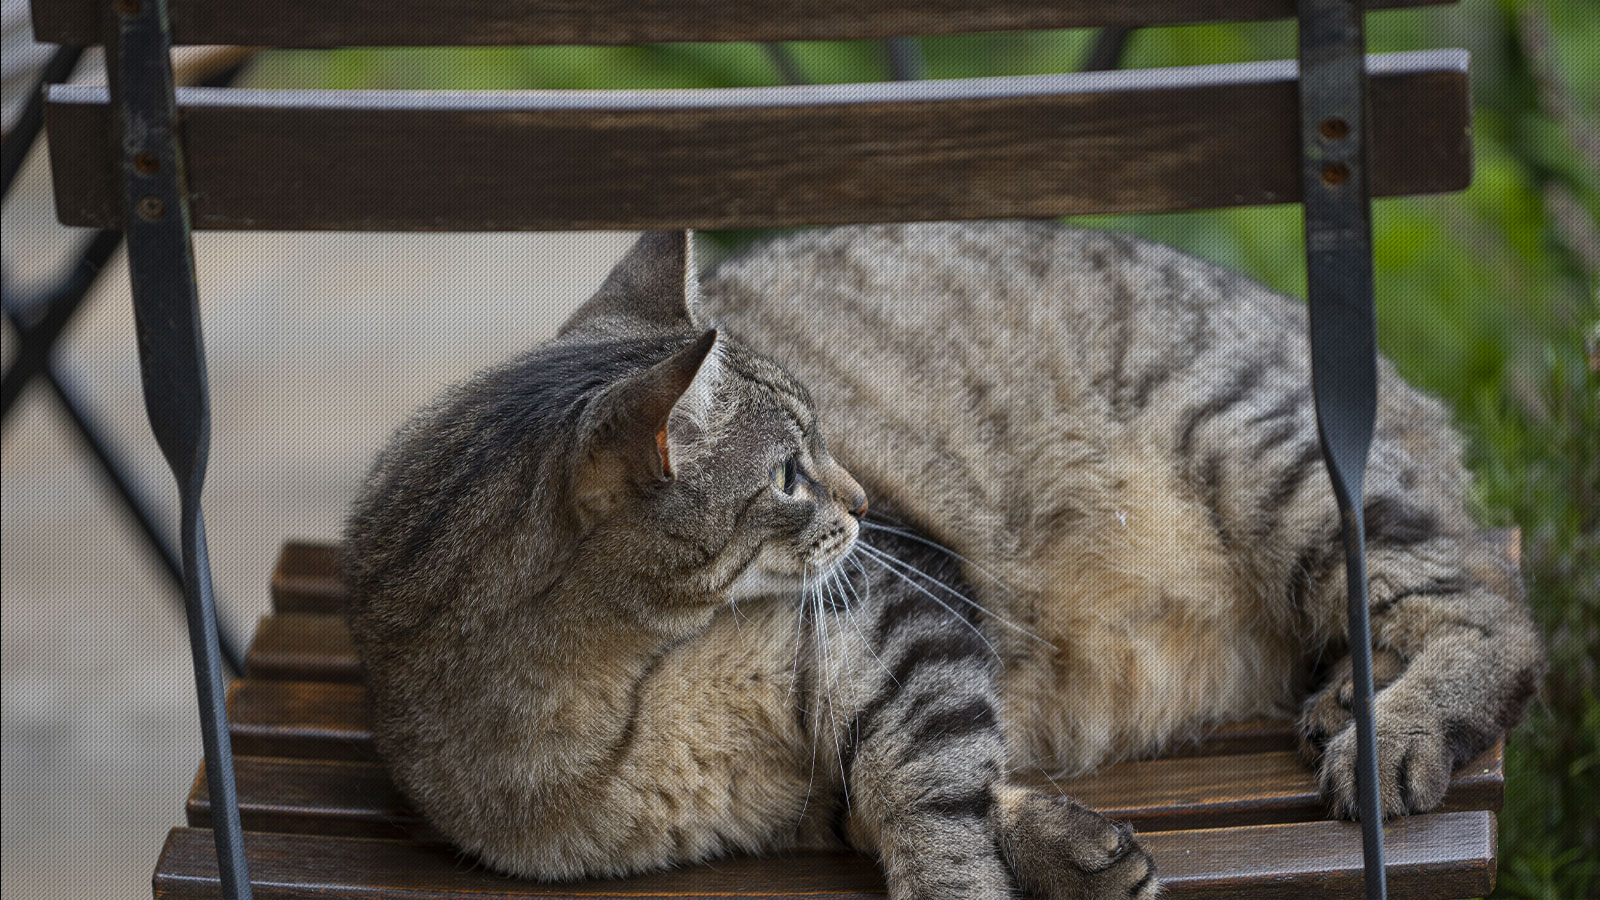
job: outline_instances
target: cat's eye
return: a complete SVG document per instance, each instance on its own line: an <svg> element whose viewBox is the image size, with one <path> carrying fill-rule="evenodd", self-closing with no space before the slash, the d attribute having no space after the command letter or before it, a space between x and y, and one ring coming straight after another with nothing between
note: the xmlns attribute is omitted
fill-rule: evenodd
<svg viewBox="0 0 1600 900"><path fill-rule="evenodd" d="M770 474L770 479L773 487L787 494L793 495L799 469L797 456L791 456L783 462L774 466Z"/></svg>

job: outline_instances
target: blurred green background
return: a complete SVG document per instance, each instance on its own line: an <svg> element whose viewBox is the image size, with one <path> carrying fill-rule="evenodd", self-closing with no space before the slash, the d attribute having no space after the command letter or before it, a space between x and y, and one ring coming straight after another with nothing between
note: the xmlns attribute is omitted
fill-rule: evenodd
<svg viewBox="0 0 1600 900"><path fill-rule="evenodd" d="M1600 4L1590 0L1469 0L1454 6L1369 14L1368 42L1373 51L1465 46L1472 52L1476 169L1472 188L1450 196L1377 201L1374 211L1380 342L1410 381L1446 399L1468 439L1479 513L1488 525L1521 527L1530 598L1548 637L1553 669L1535 706L1510 740L1497 897L1600 897L1600 759L1596 659L1600 638L1600 245ZM768 48L746 44L647 47L279 52L262 57L252 80L263 86L396 87L469 89L706 87L782 83ZM1306 293L1299 207L1278 207L1141 217L1091 217L1080 222L1140 233L1251 274L1292 295ZM1091 31L1057 31L920 39L929 78L1076 71L1095 36ZM1126 68L1293 57L1296 49L1293 22L1141 30L1132 34L1122 59ZM879 42L785 44L807 81L871 81L888 77L887 53ZM719 235L725 247L748 236Z"/></svg>

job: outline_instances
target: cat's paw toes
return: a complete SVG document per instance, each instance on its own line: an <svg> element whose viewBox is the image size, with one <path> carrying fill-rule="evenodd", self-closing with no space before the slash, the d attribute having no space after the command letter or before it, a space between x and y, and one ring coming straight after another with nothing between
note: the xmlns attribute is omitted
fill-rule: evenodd
<svg viewBox="0 0 1600 900"><path fill-rule="evenodd" d="M1345 657L1335 665L1323 687L1306 698L1297 723L1299 745L1303 758L1310 764L1323 757L1329 744L1351 725L1354 690L1349 657ZM1404 662L1396 653L1379 649L1373 655L1374 690L1381 690L1403 674Z"/></svg>
<svg viewBox="0 0 1600 900"><path fill-rule="evenodd" d="M1038 900L1152 900L1160 890L1154 863L1126 823L1115 822L1067 798L1031 793L1012 804L1003 836L1006 855L1023 886Z"/></svg>
<svg viewBox="0 0 1600 900"><path fill-rule="evenodd" d="M1429 811L1440 804L1449 786L1452 772L1452 760L1443 734L1424 723L1387 722L1378 722L1378 778L1381 810L1384 817ZM1352 723L1327 742L1318 768L1321 793L1335 814L1350 819L1360 818L1357 786L1357 743L1355 727Z"/></svg>
<svg viewBox="0 0 1600 900"><path fill-rule="evenodd" d="M1084 874L1081 893L1069 895L1087 900L1154 900L1161 889L1153 859L1133 837L1130 830L1120 853L1103 870Z"/></svg>

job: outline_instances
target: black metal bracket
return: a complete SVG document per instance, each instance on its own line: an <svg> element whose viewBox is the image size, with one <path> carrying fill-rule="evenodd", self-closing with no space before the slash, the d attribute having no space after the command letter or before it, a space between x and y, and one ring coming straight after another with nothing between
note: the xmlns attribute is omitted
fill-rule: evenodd
<svg viewBox="0 0 1600 900"><path fill-rule="evenodd" d="M95 230L70 256L75 260L46 288L21 294L0 263L0 308L17 335L18 354L0 379L0 429L5 428L16 400L36 376L43 376L61 407L145 539L145 546L152 552L174 586L178 603L183 604L183 571L178 552L138 487L113 442L107 439L74 386L69 371L58 367L53 357L54 349L123 240L121 230ZM4 143L3 185L0 196L8 196L26 156L41 132L46 88L69 79L83 53L83 47L63 46L56 50L35 81L23 111ZM231 675L243 674L239 643L224 629L218 633L222 658ZM231 83L243 66L235 65L202 79L201 85L222 86Z"/></svg>
<svg viewBox="0 0 1600 900"><path fill-rule="evenodd" d="M1350 650L1354 688L1353 710L1358 746L1357 779L1367 898L1386 898L1385 863L1378 785L1367 578L1364 554L1363 482L1376 413L1376 344L1370 204L1366 152L1368 127L1363 8L1360 0L1299 0L1301 131L1313 391L1322 448L1339 509L1346 562Z"/></svg>
<svg viewBox="0 0 1600 900"><path fill-rule="evenodd" d="M156 439L177 481L181 507L180 542L183 562L185 604L198 693L208 783L214 815L214 832L224 897L247 900L252 896L244 852L219 656L217 621L200 499L209 455L210 413L183 159L177 137L170 34L166 0L112 0L106 26L107 72L114 114L118 176L123 189L122 220L128 244L136 327L146 407Z"/></svg>

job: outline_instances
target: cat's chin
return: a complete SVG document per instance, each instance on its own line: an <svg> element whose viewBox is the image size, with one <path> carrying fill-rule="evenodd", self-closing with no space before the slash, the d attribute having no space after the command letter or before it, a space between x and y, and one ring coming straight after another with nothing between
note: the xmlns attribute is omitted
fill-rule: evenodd
<svg viewBox="0 0 1600 900"><path fill-rule="evenodd" d="M797 597L802 593L803 579L799 573L783 573L766 570L758 563L752 563L734 581L728 591L727 599L731 602L737 602L766 597Z"/></svg>

